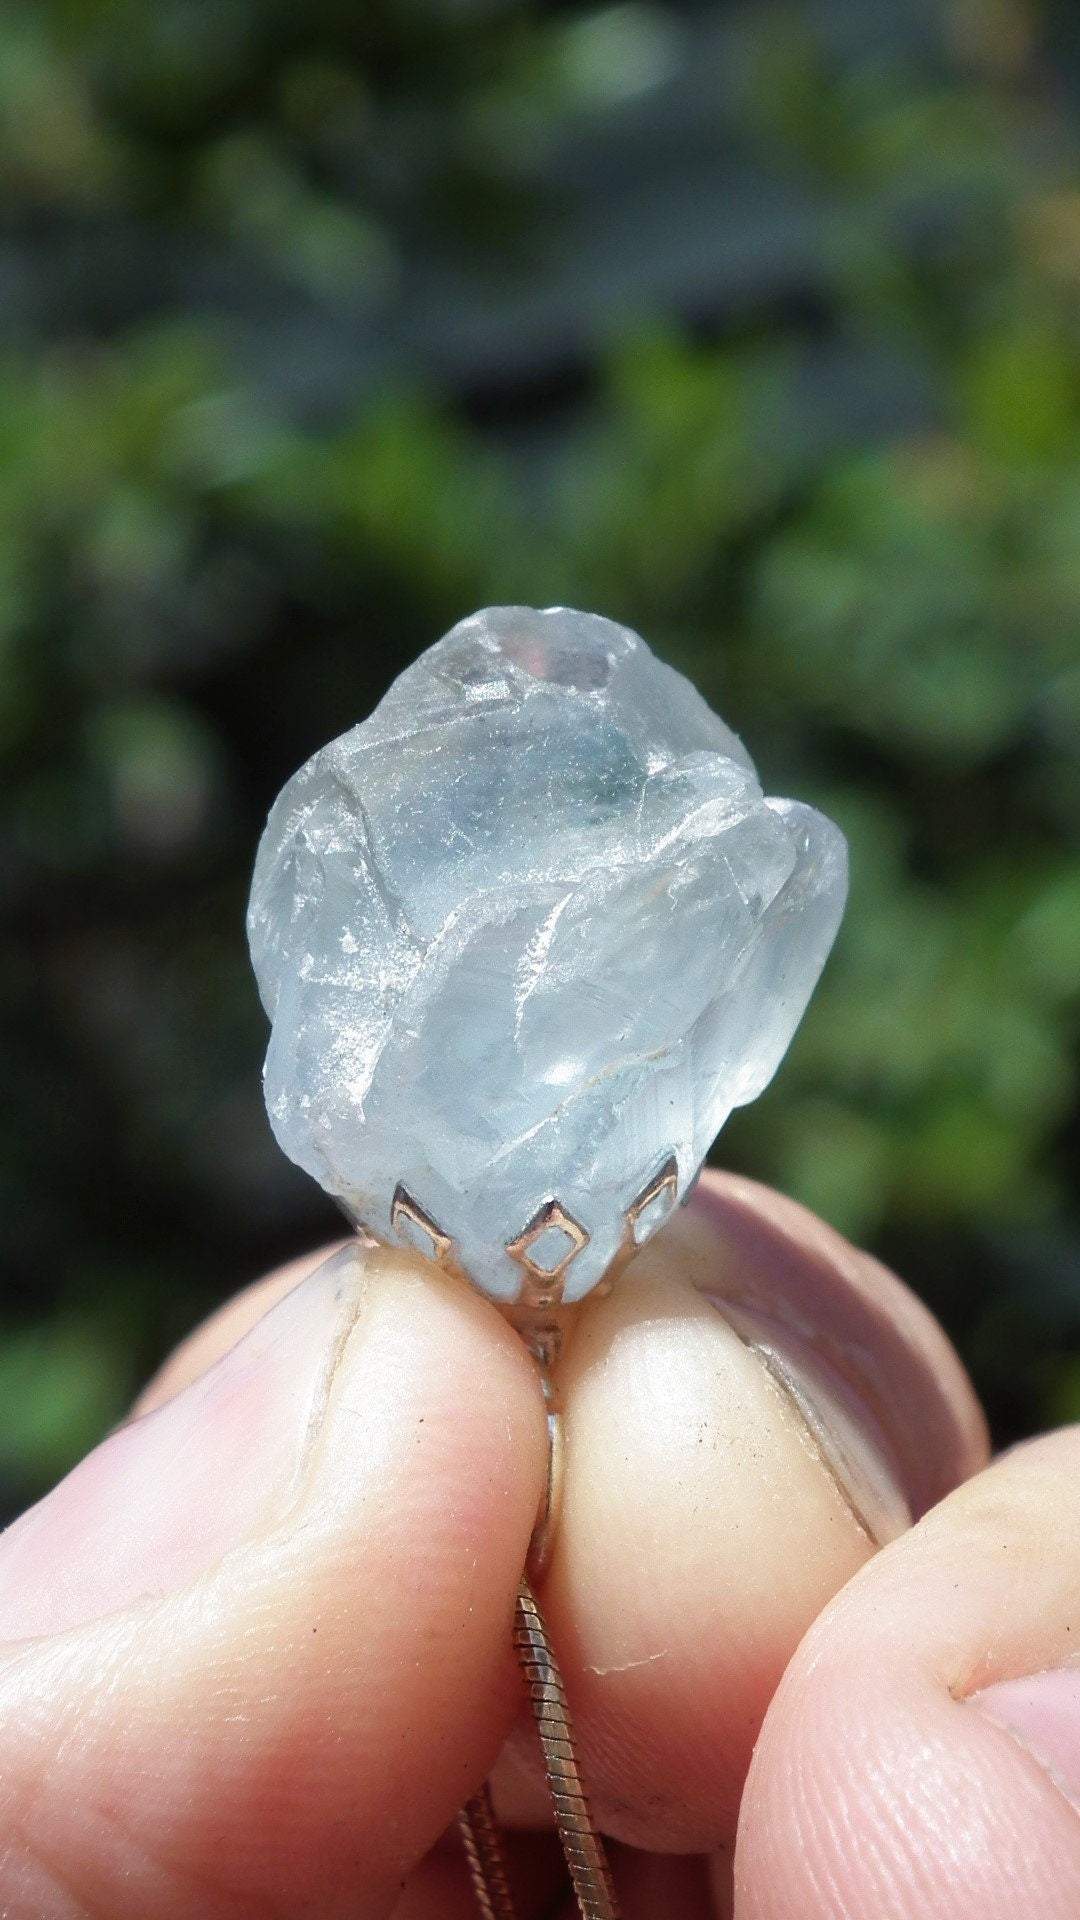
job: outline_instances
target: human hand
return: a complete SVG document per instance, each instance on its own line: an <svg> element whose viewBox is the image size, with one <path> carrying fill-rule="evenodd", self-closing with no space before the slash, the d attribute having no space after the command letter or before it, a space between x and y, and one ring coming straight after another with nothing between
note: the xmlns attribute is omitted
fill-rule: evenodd
<svg viewBox="0 0 1080 1920"><path fill-rule="evenodd" d="M588 1303L562 1364L568 1459L564 1505L543 1600L572 1701L595 1812L607 1833L627 1920L701 1920L734 1907L739 1920L1071 1920L1080 1909L1080 1739L1080 1681L1067 1666L1080 1624L1080 1437L1068 1432L1031 1444L986 1471L983 1421L945 1337L897 1281L794 1205L741 1180L712 1175L604 1300ZM298 1263L241 1294L176 1352L121 1429L0 1540L0 1911L7 1920L154 1920L359 1915L365 1920L474 1920L463 1862L440 1836L492 1766L503 1818L530 1828L547 1815L510 1644L510 1616L544 1477L546 1435L537 1379L522 1345L482 1299L403 1255L349 1253ZM559 1910L558 1852L546 1836L522 1839L517 1866L526 1920Z"/></svg>

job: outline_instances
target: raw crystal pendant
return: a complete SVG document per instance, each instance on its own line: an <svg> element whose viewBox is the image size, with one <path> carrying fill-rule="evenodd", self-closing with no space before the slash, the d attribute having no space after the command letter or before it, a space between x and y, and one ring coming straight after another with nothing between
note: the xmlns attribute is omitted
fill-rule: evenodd
<svg viewBox="0 0 1080 1920"><path fill-rule="evenodd" d="M408 1244L461 1271L494 1300L542 1309L585 1296L620 1256L645 1241L686 1193L726 1116L768 1084L794 1032L837 931L846 892L846 843L826 817L796 802L764 797L747 751L692 687L625 627L570 609L489 608L463 621L399 677L371 717L320 751L288 782L272 811L258 853L248 920L252 956L272 1031L264 1075L268 1112L280 1145L381 1240Z"/></svg>

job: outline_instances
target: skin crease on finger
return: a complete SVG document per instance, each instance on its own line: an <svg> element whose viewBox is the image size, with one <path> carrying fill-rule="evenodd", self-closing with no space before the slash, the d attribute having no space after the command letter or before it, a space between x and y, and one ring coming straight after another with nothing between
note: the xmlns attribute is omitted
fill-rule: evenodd
<svg viewBox="0 0 1080 1920"><path fill-rule="evenodd" d="M770 1709L746 1790L737 1861L738 1920L1018 1920L1073 1920L1080 1911L1080 1809L1024 1744L972 1704L992 1685L1076 1664L1080 1651L1080 1429L1071 1429L1019 1447L952 1495L858 1576L808 1633ZM1073 1765L1080 1771L1080 1728L1073 1719Z"/></svg>

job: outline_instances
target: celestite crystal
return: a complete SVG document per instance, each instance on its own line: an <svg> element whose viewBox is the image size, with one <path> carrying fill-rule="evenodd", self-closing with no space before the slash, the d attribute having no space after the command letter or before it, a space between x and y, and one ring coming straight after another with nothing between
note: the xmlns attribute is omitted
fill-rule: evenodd
<svg viewBox="0 0 1080 1920"><path fill-rule="evenodd" d="M631 1235L642 1242L689 1187L730 1110L755 1098L772 1076L798 1023L838 928L846 891L846 847L838 828L808 806L763 796L747 751L692 687L625 627L571 609L490 608L463 621L400 676L370 718L322 749L288 782L271 813L257 857L248 921L252 956L272 1031L264 1076L268 1114L281 1147L378 1236L432 1247L416 1209L452 1244L449 1254L495 1300L516 1300L527 1277L556 1270L567 1302L588 1293Z"/></svg>

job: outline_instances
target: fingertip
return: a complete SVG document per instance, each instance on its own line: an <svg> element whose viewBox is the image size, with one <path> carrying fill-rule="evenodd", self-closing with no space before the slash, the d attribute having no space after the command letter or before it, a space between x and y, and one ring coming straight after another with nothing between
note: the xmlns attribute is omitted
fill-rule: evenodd
<svg viewBox="0 0 1080 1920"><path fill-rule="evenodd" d="M982 1458L982 1424L966 1377L943 1335L900 1283L794 1204L734 1176L704 1175L697 1193L629 1267L608 1298L589 1303L560 1368L568 1442L564 1511L544 1597L563 1658L591 1781L607 1828L632 1846L696 1850L731 1841L746 1768L767 1704L797 1643L818 1612L883 1542L902 1534L929 1495ZM520 1812L529 1811L519 1765L500 1775Z"/></svg>
<svg viewBox="0 0 1080 1920"><path fill-rule="evenodd" d="M1074 1432L1050 1437L1018 1451L968 1483L858 1575L803 1640L768 1711L743 1798L736 1866L738 1913L752 1920L831 1920L885 1911L899 1920L1028 1920L1067 1920L1080 1910L1080 1817L1070 1785L1080 1782L1080 1695L1069 1670L1080 1580L1079 1436Z"/></svg>
<svg viewBox="0 0 1080 1920"><path fill-rule="evenodd" d="M791 1404L743 1338L687 1278L671 1240L631 1268L610 1298L598 1304L576 1334L560 1376L566 1406L567 1466L563 1513L544 1597L567 1674L591 1783L606 1828L631 1846L690 1852L714 1848L731 1836L750 1749L771 1691L806 1623L873 1550L869 1538Z"/></svg>
<svg viewBox="0 0 1080 1920"><path fill-rule="evenodd" d="M339 1914L387 1912L401 1881L486 1773L512 1720L520 1699L509 1634L513 1598L544 1479L544 1409L529 1358L489 1306L419 1262L382 1252L365 1256L356 1309L342 1327L312 1419L298 1420L294 1468L242 1537L195 1578L37 1643L24 1643L0 1674L0 1695L36 1676L35 1713L1 1715L5 1779L25 1782L33 1807L33 1842L113 1916L170 1914L196 1881L226 1906ZM243 1340L228 1360L230 1389L215 1371L115 1438L131 1451L158 1422L189 1418L188 1395L209 1393L230 1415L207 1448L196 1419L184 1460L195 1485L190 1512L212 1511L233 1471L245 1471L243 1397L255 1381ZM269 1315L251 1335L282 1366L293 1337L275 1338ZM125 1891L119 1858L156 1862ZM110 1780L111 1827L101 1819L101 1780ZM78 1741L58 1738L77 1723Z"/></svg>
<svg viewBox="0 0 1080 1920"><path fill-rule="evenodd" d="M816 1667L780 1690L767 1717L744 1795L736 1859L736 1910L741 1920L854 1920L885 1912L897 1920L1045 1920L1070 1920L1080 1909L1080 1823L1075 1812L1017 1744L949 1695L927 1670L898 1671L868 1649L845 1659L820 1653Z"/></svg>

